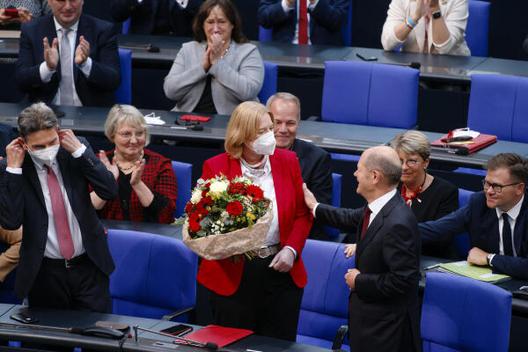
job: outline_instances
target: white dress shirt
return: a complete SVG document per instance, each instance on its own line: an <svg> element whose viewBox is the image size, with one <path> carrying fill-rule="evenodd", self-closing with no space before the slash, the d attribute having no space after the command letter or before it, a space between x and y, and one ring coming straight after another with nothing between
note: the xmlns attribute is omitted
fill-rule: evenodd
<svg viewBox="0 0 528 352"><path fill-rule="evenodd" d="M76 42L78 25L78 21L70 27L70 31L68 34L68 39L70 44L70 48L72 60L75 58ZM52 77L58 70L50 70L44 60L39 67L40 76L42 83L47 83L51 81ZM89 77L92 66L92 61L89 56L86 61L81 65L77 66L85 77ZM59 54L62 49L61 46L63 31L64 29L54 17L54 20L59 48ZM74 62L72 65L72 71L73 83L72 85L74 106L83 106L79 98L76 90L73 69ZM60 88L52 101L54 105L60 105ZM49 43L51 47L53 43ZM60 54L59 59L60 61Z"/></svg>
<svg viewBox="0 0 528 352"><path fill-rule="evenodd" d="M305 0L307 3L307 10L308 8L307 19L308 19L307 26L308 44L311 44L310 35L310 23L311 19L310 16L310 11L313 11L317 5L319 1L320 0L316 0L313 4L310 4L309 0ZM302 0L297 0L297 7L296 5L297 11L296 17L297 21L296 22L294 35L292 41L293 44L298 44L299 27L298 22L300 6L299 5L299 1L304 1ZM286 1L287 0L282 0L281 3L283 9L285 13L287 13L295 9L295 7L289 7Z"/></svg>
<svg viewBox="0 0 528 352"><path fill-rule="evenodd" d="M507 212L511 229L511 237L512 235L511 241L513 249L513 256L516 257L517 255L515 247L514 235L516 220L520 212L524 198L524 194L519 202ZM504 212L497 208L495 209L498 217L499 235L500 233L499 246L499 254L504 256L504 249L503 232L502 234L504 221L502 216Z"/></svg>
<svg viewBox="0 0 528 352"><path fill-rule="evenodd" d="M60 252L55 225L51 201L47 179L47 171L42 161L32 158L38 177L40 183L48 217L48 223L47 240L44 255L45 257L55 259L64 259ZM70 230L74 247L74 252L73 257L79 256L85 252L82 242L81 230L77 219L72 209L63 181L61 172L56 159L50 165L58 180L62 193ZM83 145L71 155L75 158L79 157L86 151L86 146ZM13 168L7 167L5 171L15 174L22 175L22 168Z"/></svg>

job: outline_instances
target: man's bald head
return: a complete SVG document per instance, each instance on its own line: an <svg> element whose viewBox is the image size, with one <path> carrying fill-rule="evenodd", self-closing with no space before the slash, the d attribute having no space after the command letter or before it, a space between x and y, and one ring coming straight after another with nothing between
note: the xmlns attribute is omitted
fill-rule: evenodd
<svg viewBox="0 0 528 352"><path fill-rule="evenodd" d="M395 150L388 146L375 146L364 151L361 157L363 159L365 167L371 170L377 170L381 172L386 180L387 186L396 186L400 181L402 171L401 164L399 157Z"/></svg>

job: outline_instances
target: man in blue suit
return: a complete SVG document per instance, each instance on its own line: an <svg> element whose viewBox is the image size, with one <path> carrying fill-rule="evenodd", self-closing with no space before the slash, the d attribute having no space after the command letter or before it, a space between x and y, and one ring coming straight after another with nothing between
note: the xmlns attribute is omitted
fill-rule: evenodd
<svg viewBox="0 0 528 352"><path fill-rule="evenodd" d="M130 24L129 33L136 34L167 35L184 36L188 37L192 36L192 21L199 7L203 2L203 0L112 0L111 7L111 14L113 19L118 22L123 22L130 18Z"/></svg>
<svg viewBox="0 0 528 352"><path fill-rule="evenodd" d="M469 232L471 247L467 260L472 264L484 266L488 265L498 272L522 279L528 279L528 197L526 197L526 183L528 179L528 161L517 154L511 153L501 153L490 159L487 166L487 173L483 183L484 191L473 194L468 205L438 220L419 224L423 243L433 243L437 241L445 241L460 233Z"/></svg>
<svg viewBox="0 0 528 352"><path fill-rule="evenodd" d="M6 229L16 229L23 225L22 242L14 292L21 298L27 297L30 306L64 309L110 312L111 304L109 289L109 276L115 267L107 244L105 231L95 212L90 199L90 187L100 197L107 200L113 199L117 194L117 185L113 176L99 160L83 139L79 140L71 130L58 130L58 121L52 110L43 103L36 103L22 111L18 119L20 136L12 141L6 148L7 157L0 162L0 225Z"/></svg>
<svg viewBox="0 0 528 352"><path fill-rule="evenodd" d="M299 1L308 1L309 31L309 41L311 44L328 45L343 45L341 30L347 19L348 9L350 5L350 0L259 0L258 19L259 24L265 28L271 28L273 31L272 37L274 41L284 42L298 44L298 16Z"/></svg>
<svg viewBox="0 0 528 352"><path fill-rule="evenodd" d="M115 100L115 92L120 82L120 73L116 34L112 24L81 13L84 0L48 0L48 4L52 11L52 14L36 19L22 26L20 42L19 56L16 66L16 79L20 90L28 94L30 101L41 101L58 105L111 106Z"/></svg>

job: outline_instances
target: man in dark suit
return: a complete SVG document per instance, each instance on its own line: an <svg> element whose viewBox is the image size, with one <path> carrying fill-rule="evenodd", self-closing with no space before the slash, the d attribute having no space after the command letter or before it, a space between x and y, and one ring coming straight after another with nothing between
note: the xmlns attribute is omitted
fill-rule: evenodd
<svg viewBox="0 0 528 352"><path fill-rule="evenodd" d="M298 24L298 15L299 1L307 1L309 31L308 29L309 43L323 45L343 45L341 29L346 22L350 4L350 0L259 0L258 19L259 24L265 28L270 28L273 30L272 37L274 41L286 42L295 44L299 43L298 36L299 31Z"/></svg>
<svg viewBox="0 0 528 352"><path fill-rule="evenodd" d="M113 19L118 22L123 22L130 18L130 25L128 33L135 34L167 35L184 36L188 37L192 36L192 20L203 0L113 0L111 3L111 14Z"/></svg>
<svg viewBox="0 0 528 352"><path fill-rule="evenodd" d="M458 234L465 232L469 233L471 246L467 259L469 263L482 266L489 265L495 271L528 281L528 197L526 197L526 185L528 178L528 161L517 154L511 153L501 153L490 159L487 165L487 173L483 183L484 192L474 193L466 206L435 221L426 222L419 225L423 243L432 243L449 239Z"/></svg>
<svg viewBox="0 0 528 352"><path fill-rule="evenodd" d="M116 34L112 24L87 15L82 14L83 0L48 0L48 4L52 11L52 14L36 19L22 26L20 42L19 56L16 66L16 79L20 90L28 95L30 101L41 101L58 105L111 106L115 100L115 92L120 82L120 73Z"/></svg>
<svg viewBox="0 0 528 352"><path fill-rule="evenodd" d="M351 350L355 352L376 351L404 352L421 351L419 327L419 310L418 293L420 244L416 219L409 207L405 205L397 190L401 174L401 165L397 153L389 147L379 146L367 150L361 155L355 175L358 183L357 191L368 203L367 207L358 209L341 209L318 203L314 196L305 186L305 201L316 217L336 227L347 228L357 228L357 247L355 259L356 268L348 270L345 279L351 290L349 301L349 329Z"/></svg>
<svg viewBox="0 0 528 352"><path fill-rule="evenodd" d="M109 200L117 196L117 185L112 175L94 154L85 141L81 142L70 130L59 130L57 119L52 110L43 103L36 103L22 111L18 119L20 136L12 141L6 148L6 158L0 164L0 224L7 229L16 229L23 225L23 236L15 287L16 294L21 298L28 297L29 306L107 312L111 311L111 302L109 290L109 276L114 266L108 247L104 228L98 218L90 200L89 187L93 189L99 197Z"/></svg>
<svg viewBox="0 0 528 352"><path fill-rule="evenodd" d="M298 156L304 181L320 202L327 204L331 204L332 186L331 163L330 155L323 149L309 142L296 138L298 128L300 119L300 102L297 97L289 93L279 92L270 97L267 102L267 107L274 117L274 133L277 147L291 150L295 152ZM317 239L328 239L321 225L315 222L310 234L310 238Z"/></svg>

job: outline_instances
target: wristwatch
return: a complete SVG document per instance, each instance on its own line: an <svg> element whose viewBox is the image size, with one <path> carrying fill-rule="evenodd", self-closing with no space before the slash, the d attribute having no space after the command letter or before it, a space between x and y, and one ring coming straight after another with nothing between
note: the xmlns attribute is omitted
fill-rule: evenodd
<svg viewBox="0 0 528 352"><path fill-rule="evenodd" d="M491 264L492 258L493 260L494 255L495 254L491 253L487 255L487 262L488 266L492 266Z"/></svg>
<svg viewBox="0 0 528 352"><path fill-rule="evenodd" d="M435 19L439 19L442 15L441 11L439 10L438 10L433 13L432 14L432 18Z"/></svg>

